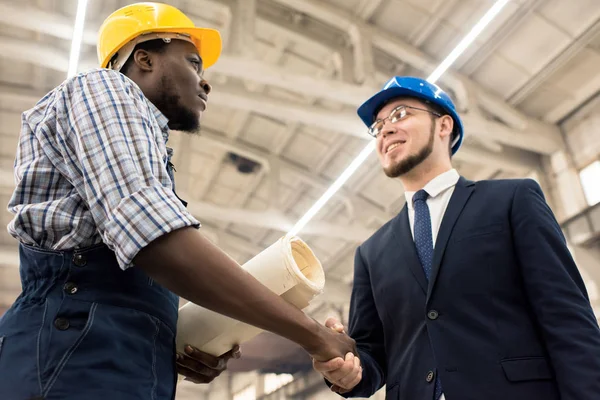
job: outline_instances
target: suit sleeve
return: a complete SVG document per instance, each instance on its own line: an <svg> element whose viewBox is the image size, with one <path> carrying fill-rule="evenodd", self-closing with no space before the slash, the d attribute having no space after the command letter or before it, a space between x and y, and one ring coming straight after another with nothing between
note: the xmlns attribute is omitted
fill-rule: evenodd
<svg viewBox="0 0 600 400"><path fill-rule="evenodd" d="M368 398L384 385L386 377L386 359L384 341L383 327L378 315L373 296L369 274L362 257L359 246L355 255L354 280L351 298L348 329L348 333L356 342L363 371L362 380L352 391L342 395L346 397L363 397Z"/></svg>
<svg viewBox="0 0 600 400"><path fill-rule="evenodd" d="M551 362L556 375L561 400L587 400L598 399L600 395L600 330L595 316L591 307L583 280L571 255L559 225L545 201L542 190L534 180L524 180L516 189L511 212L511 222L513 229L515 246L520 264L527 295L542 333Z"/></svg>

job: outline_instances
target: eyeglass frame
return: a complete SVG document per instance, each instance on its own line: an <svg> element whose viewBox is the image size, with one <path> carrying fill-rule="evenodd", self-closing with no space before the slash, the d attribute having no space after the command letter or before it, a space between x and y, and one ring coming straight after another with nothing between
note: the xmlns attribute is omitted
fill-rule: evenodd
<svg viewBox="0 0 600 400"><path fill-rule="evenodd" d="M385 125L385 121L389 119L391 123L399 122L397 121L392 122L390 119L391 115L399 109L403 108L404 109L412 109L427 112L439 118L443 116L443 115L437 112L431 110L415 107L404 105L400 105L391 110L388 116L382 119L374 121L368 129L367 133L371 136L375 138L379 136L382 130ZM382 123L381 128L376 134L372 133L374 126L379 123Z"/></svg>

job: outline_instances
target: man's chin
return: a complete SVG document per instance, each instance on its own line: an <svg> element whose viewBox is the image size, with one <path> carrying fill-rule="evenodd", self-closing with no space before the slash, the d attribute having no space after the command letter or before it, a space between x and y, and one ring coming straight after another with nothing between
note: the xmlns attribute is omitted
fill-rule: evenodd
<svg viewBox="0 0 600 400"><path fill-rule="evenodd" d="M170 130L175 131L183 132L191 134L195 134L199 133L200 128L199 124L193 125L189 124L185 124L169 123L168 126Z"/></svg>
<svg viewBox="0 0 600 400"><path fill-rule="evenodd" d="M396 160L398 159L386 163L383 167L383 169L386 173L387 174L400 168L403 163L403 160Z"/></svg>
<svg viewBox="0 0 600 400"><path fill-rule="evenodd" d="M398 177L399 176L398 172L397 165L388 165L388 166L383 168L383 170L387 177L394 178Z"/></svg>
<svg viewBox="0 0 600 400"><path fill-rule="evenodd" d="M175 130L184 132L192 134L198 134L200 130L200 117L189 114L187 118L179 119L175 121L170 120L168 125L171 130Z"/></svg>
<svg viewBox="0 0 600 400"><path fill-rule="evenodd" d="M182 131L188 134L199 135L200 133L200 124L196 124L196 125L192 127L192 126L186 128L186 129Z"/></svg>
<svg viewBox="0 0 600 400"><path fill-rule="evenodd" d="M397 178L402 176L409 172L413 169L419 164L416 159L411 158L399 160L397 162L389 164L383 168L384 172L388 177L393 178Z"/></svg>

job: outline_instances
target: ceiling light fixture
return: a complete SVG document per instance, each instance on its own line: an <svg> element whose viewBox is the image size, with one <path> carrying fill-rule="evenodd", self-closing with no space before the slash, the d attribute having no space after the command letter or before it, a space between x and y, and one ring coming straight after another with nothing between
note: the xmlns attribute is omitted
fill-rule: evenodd
<svg viewBox="0 0 600 400"><path fill-rule="evenodd" d="M321 209L356 171L368 157L375 148L375 140L369 140L367 145L326 191L300 219L287 234L293 236L303 229L306 225ZM435 83L457 59L472 43L485 28L499 13L510 0L497 0L494 4L477 23L471 30L432 73L427 79L428 82Z"/></svg>
<svg viewBox="0 0 600 400"><path fill-rule="evenodd" d="M74 76L77 72L80 55L85 20L85 16L88 2L88 0L78 0L75 22L73 30L73 36L71 46L67 77L68 78Z"/></svg>

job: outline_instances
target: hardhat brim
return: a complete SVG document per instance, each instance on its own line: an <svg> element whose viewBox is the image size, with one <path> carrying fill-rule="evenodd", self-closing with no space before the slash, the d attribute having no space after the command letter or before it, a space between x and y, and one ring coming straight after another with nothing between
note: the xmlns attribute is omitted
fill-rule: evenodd
<svg viewBox="0 0 600 400"><path fill-rule="evenodd" d="M375 120L376 113L389 101L395 98L403 97L412 98L417 98L426 101L430 99L425 95L420 96L419 93L412 89L400 87L394 87L379 92L374 95L363 103L357 110L359 116L366 126L370 126Z"/></svg>
<svg viewBox="0 0 600 400"><path fill-rule="evenodd" d="M150 29L146 31L139 32L132 36L125 39L119 47L119 49L132 40L141 35L152 32L168 32L179 33L189 35L197 49L200 56L202 58L203 68L206 69L215 64L221 55L222 47L222 40L219 31L208 28L186 27L163 27L159 29ZM106 57L101 66L105 69L108 64L116 52Z"/></svg>
<svg viewBox="0 0 600 400"><path fill-rule="evenodd" d="M198 50L199 54L202 59L204 69L208 68L216 63L221 54L222 48L222 41L220 33L217 30L208 28L175 28L171 29L166 29L163 31L181 33L190 35L194 41Z"/></svg>

